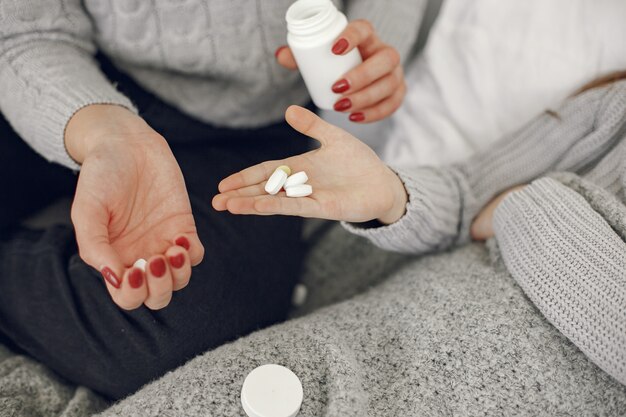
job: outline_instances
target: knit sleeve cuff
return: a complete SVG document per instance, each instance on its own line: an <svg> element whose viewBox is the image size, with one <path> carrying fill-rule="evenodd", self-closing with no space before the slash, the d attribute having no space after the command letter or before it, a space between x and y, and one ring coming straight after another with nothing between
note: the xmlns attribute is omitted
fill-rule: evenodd
<svg viewBox="0 0 626 417"><path fill-rule="evenodd" d="M397 174L403 182L408 195L408 201L405 215L395 223L389 225L376 227L370 223L359 224L343 222L343 226L350 232L367 238L375 244L383 249L406 253L425 253L449 246L457 239L459 232L461 205L460 195L453 174L449 171L442 171L430 168L421 168L416 170L396 170Z"/></svg>
<svg viewBox="0 0 626 417"><path fill-rule="evenodd" d="M542 178L523 189L507 196L494 212L494 230L503 259L510 273L548 320L577 346L597 365L622 383L626 383L626 334L623 330L623 325L626 321L626 311L623 307L626 296L626 245L605 220L581 195L552 178Z"/></svg>
<svg viewBox="0 0 626 417"><path fill-rule="evenodd" d="M14 50L12 59L0 60L0 90L4 92L0 98L0 106L5 116L19 135L32 147L47 160L59 163L73 170L79 169L79 165L69 156L65 147L64 136L66 126L72 116L83 107L94 104L112 104L122 106L134 112L137 111L129 99L119 92L115 88L100 71L92 56L85 52L61 43L40 41Z"/></svg>
<svg viewBox="0 0 626 417"><path fill-rule="evenodd" d="M66 127L73 115L86 106L97 104L102 104L119 105L137 114L137 110L130 100L119 92L108 82L104 81L103 83L97 83L87 86L78 86L72 89L68 94L61 97L57 97L56 103L57 105L53 111L51 108L47 115L43 117L40 123L41 135L47 134L51 139L46 143L49 150L46 154L47 159L65 166L73 170L79 170L80 166L69 154L66 149L64 140Z"/></svg>

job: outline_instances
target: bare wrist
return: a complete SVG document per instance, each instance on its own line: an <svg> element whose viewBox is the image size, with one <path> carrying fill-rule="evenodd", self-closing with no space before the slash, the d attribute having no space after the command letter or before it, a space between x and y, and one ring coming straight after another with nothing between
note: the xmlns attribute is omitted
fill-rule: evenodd
<svg viewBox="0 0 626 417"><path fill-rule="evenodd" d="M117 136L153 132L151 128L136 114L124 107L117 105L97 104L84 107L77 111L69 121L65 130L65 144L68 154L81 165L91 150L97 147L102 140L110 140L111 136Z"/></svg>
<svg viewBox="0 0 626 417"><path fill-rule="evenodd" d="M394 197L392 207L383 215L377 219L382 223L388 225L396 222L406 214L406 207L408 200L408 195L403 183L396 173L388 169L391 176L391 186Z"/></svg>

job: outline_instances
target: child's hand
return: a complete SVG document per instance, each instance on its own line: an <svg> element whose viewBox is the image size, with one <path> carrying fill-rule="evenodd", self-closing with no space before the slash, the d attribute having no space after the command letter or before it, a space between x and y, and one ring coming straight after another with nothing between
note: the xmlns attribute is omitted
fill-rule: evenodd
<svg viewBox="0 0 626 417"><path fill-rule="evenodd" d="M304 154L277 161L270 161L248 168L225 179L219 185L220 194L213 198L213 207L219 211L227 210L234 214L246 214L269 215L277 214L360 222L377 219L386 224L394 223L404 214L407 198L405 189L397 175L386 166L368 146L346 132L322 120L313 113L298 106L291 106L286 113L286 120L296 130L321 142L320 148ZM283 191L273 197L265 193L264 186L270 175L279 165L288 165L293 173L306 170L313 188L313 195L303 198L288 198Z"/></svg>
<svg viewBox="0 0 626 417"><path fill-rule="evenodd" d="M382 42L377 35L371 23L365 20L355 20L350 23L338 38L331 49L337 55L343 55L358 47L364 62L350 71L333 85L333 92L344 95L335 103L335 111L350 112L350 120L354 122L373 122L386 118L397 110L402 103L406 92L404 77L399 54L393 47ZM290 69L296 69L297 65L292 53L286 45L276 50L276 58L281 65Z"/></svg>

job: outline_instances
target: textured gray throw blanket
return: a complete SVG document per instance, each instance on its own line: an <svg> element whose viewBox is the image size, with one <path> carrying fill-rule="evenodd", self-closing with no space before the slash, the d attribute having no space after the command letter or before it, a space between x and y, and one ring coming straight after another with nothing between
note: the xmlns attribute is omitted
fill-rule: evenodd
<svg viewBox="0 0 626 417"><path fill-rule="evenodd" d="M447 253L419 258L403 256L379 250L365 240L336 227L325 232L309 256L304 280L312 293L300 314L379 284L363 294L292 321L262 331L202 355L103 412L101 416L243 416L239 396L245 374L262 363L280 363L292 369L302 380L305 396L300 416L392 416L505 415L614 416L626 414L626 388L597 367L542 316L503 267L496 245L473 244ZM86 416L104 406L88 389L68 387L31 360L0 352L0 416Z"/></svg>

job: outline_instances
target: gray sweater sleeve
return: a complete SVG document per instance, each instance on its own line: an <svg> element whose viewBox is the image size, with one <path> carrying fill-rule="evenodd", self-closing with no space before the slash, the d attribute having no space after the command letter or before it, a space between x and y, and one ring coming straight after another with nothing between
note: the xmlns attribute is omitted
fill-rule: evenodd
<svg viewBox="0 0 626 417"><path fill-rule="evenodd" d="M626 244L621 237L626 229L614 229L603 215L613 213L616 218L626 219L626 209L622 203L604 189L591 184L587 185L589 201L573 189L552 178L543 178L506 197L496 210L494 216L494 229L503 259L509 272L547 319L577 346L597 365L620 382L626 384L626 254Z"/></svg>
<svg viewBox="0 0 626 417"><path fill-rule="evenodd" d="M494 212L494 231L503 259L509 272L548 320L576 345L597 365L621 383L626 383L626 188L626 81L606 88L593 90L570 100L559 111L559 119L544 114L524 129L462 165L438 170L425 168L399 173L410 195L406 215L393 225L375 228L363 228L358 225L345 225L349 230L368 238L383 248L415 253L431 251L467 241L470 222L482 206L498 193L514 185L532 182L528 186L507 196Z"/></svg>
<svg viewBox="0 0 626 417"><path fill-rule="evenodd" d="M343 224L349 231L368 238L375 244L385 249L409 253L425 253L468 242L471 222L483 206L499 193L515 185L527 183L552 171L584 172L591 169L618 143L624 138L624 127L626 123L626 82L620 82L608 87L591 90L565 102L558 112L558 118L547 114L541 115L525 127L462 164L443 168L424 167L397 171L407 190L409 197L405 215L396 223L381 227L369 227L358 224Z"/></svg>
<svg viewBox="0 0 626 417"><path fill-rule="evenodd" d="M64 144L64 131L67 123L75 112L87 105L104 103L122 105L134 111L132 103L114 88L100 71L93 58L95 47L92 41L92 25L79 0L39 1L13 0L1 0L0 5L0 92L0 110L19 135L44 157L73 169L78 169L78 165L67 154Z"/></svg>
<svg viewBox="0 0 626 417"><path fill-rule="evenodd" d="M397 49L404 63L408 57L415 43L428 0L345 0L346 13L349 20L364 19L371 21L381 39Z"/></svg>

